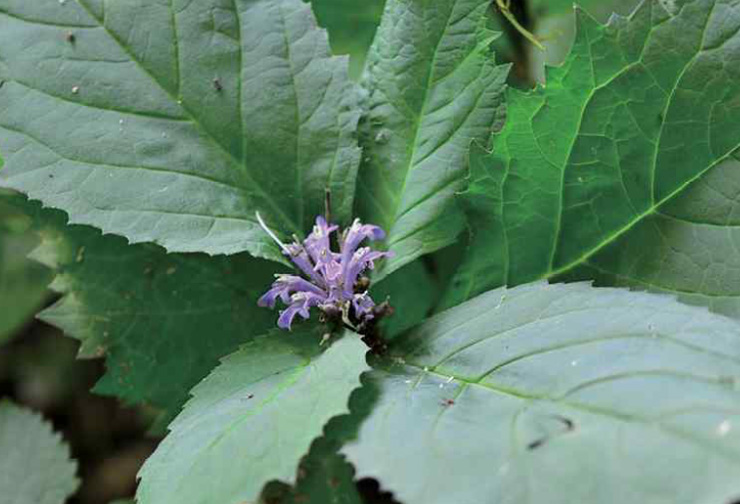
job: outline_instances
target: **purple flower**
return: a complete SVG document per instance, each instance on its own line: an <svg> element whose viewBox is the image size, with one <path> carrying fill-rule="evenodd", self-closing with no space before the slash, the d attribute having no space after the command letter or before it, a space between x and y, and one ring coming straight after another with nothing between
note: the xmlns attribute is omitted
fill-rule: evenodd
<svg viewBox="0 0 740 504"><path fill-rule="evenodd" d="M375 304L367 292L367 285L358 281L365 270L374 268L375 261L385 257L391 257L391 252L376 251L359 245L366 239L373 241L385 239L385 232L378 226L363 224L357 218L351 226L339 235L339 253L331 250L331 235L339 230L339 226L327 223L324 217L319 216L311 233L301 244L297 238L293 243L285 245L269 230L258 213L257 218L264 229L280 246L284 254L289 257L304 276L279 274L271 288L258 301L259 306L273 308L279 298L288 307L280 312L278 327L289 330L296 315L308 320L311 308L316 307L330 317L341 317L344 323L357 329L375 316Z"/></svg>

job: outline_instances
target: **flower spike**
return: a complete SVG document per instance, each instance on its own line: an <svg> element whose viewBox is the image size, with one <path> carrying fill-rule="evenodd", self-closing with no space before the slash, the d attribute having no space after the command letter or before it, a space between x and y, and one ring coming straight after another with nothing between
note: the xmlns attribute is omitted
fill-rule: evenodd
<svg viewBox="0 0 740 504"><path fill-rule="evenodd" d="M259 306L273 308L278 299L288 307L280 312L278 323L280 328L289 330L296 316L308 319L312 308L317 307L327 318L340 319L352 329L359 330L375 317L375 304L368 293L369 283L361 274L368 269L373 269L376 260L392 256L392 252L376 251L368 247L360 247L361 243L367 239L372 241L384 239L386 233L378 226L362 224L359 219L355 220L350 228L342 233L337 225L331 224L322 216L316 217L314 229L303 242L294 236L294 242L286 245L268 228L258 212L257 220L266 233L280 246L282 251L305 277L294 275L278 275L271 287L258 301ZM339 253L331 250L331 237L336 231L339 235ZM327 199L327 214L330 206Z"/></svg>

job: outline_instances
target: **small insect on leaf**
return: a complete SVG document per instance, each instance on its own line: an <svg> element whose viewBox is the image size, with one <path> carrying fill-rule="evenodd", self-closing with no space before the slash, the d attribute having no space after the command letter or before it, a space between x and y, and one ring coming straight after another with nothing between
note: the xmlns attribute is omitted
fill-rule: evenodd
<svg viewBox="0 0 740 504"><path fill-rule="evenodd" d="M451 406L455 404L455 400L454 399L446 398L448 399L444 399L441 403L442 406L447 407Z"/></svg>
<svg viewBox="0 0 740 504"><path fill-rule="evenodd" d="M217 92L221 92L223 89L220 79L216 78L214 78L213 81L213 85L215 89Z"/></svg>
<svg viewBox="0 0 740 504"><path fill-rule="evenodd" d="M67 32L65 36L66 41L71 44L75 44L76 40L76 36L73 32L69 31L71 32Z"/></svg>

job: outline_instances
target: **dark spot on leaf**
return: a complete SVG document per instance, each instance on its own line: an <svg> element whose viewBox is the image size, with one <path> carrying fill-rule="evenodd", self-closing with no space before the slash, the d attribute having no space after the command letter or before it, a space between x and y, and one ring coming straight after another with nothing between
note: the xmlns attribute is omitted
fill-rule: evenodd
<svg viewBox="0 0 740 504"><path fill-rule="evenodd" d="M442 406L447 407L454 405L455 403L454 399L451 399L447 398L449 399L444 399L441 403Z"/></svg>
<svg viewBox="0 0 740 504"><path fill-rule="evenodd" d="M247 397L247 399L251 399L254 398L254 394L249 394Z"/></svg>
<svg viewBox="0 0 740 504"><path fill-rule="evenodd" d="M527 449L531 451L539 448L545 444L546 440L546 438L541 438L531 442L527 445Z"/></svg>
<svg viewBox="0 0 740 504"><path fill-rule="evenodd" d="M571 431L575 429L575 423L570 419L566 417L558 415L555 415L555 418L562 422L565 426L567 431Z"/></svg>
<svg viewBox="0 0 740 504"><path fill-rule="evenodd" d="M67 32L66 37L65 37L68 43L69 42L71 44L75 44L76 40L76 35L72 32Z"/></svg>
<svg viewBox="0 0 740 504"><path fill-rule="evenodd" d="M223 87L219 79L218 78L214 78L213 81L213 85L217 92L221 92L223 89Z"/></svg>

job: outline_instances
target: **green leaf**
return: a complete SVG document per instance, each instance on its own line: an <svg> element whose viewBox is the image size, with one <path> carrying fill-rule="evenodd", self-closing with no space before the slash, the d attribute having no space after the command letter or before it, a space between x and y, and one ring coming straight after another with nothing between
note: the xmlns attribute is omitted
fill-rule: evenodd
<svg viewBox="0 0 740 504"><path fill-rule="evenodd" d="M18 504L63 504L79 485L76 477L77 465L70 457L70 451L59 435L54 433L51 428L39 415L19 407L7 401L0 401L0 492L3 502Z"/></svg>
<svg viewBox="0 0 740 504"><path fill-rule="evenodd" d="M347 412L349 393L360 385L359 374L368 368L364 358L367 348L355 334L349 333L322 352L316 332L289 334L276 331L255 339L230 356L205 380L193 390L193 397L170 427L171 431L142 469L137 500L141 504L150 504L256 501L265 483L274 480L294 483L299 459L308 452L311 442L321 435L324 424L332 417Z"/></svg>
<svg viewBox="0 0 740 504"><path fill-rule="evenodd" d="M495 36L485 29L486 12L490 4L489 0L388 0L382 22L368 57L368 65L363 84L368 92L364 137L365 157L360 172L360 187L364 197L358 199L359 209L365 220L376 223L389 230L388 245L397 255L385 263L384 272L389 273L422 255L451 244L463 227L464 219L454 204L454 194L464 187L467 152L471 141L488 137L502 112L503 92L509 66L496 66L489 46Z"/></svg>
<svg viewBox="0 0 740 504"><path fill-rule="evenodd" d="M163 245L168 251L217 254L247 251L256 256L283 260L281 254L255 221L256 210L278 231L302 234L323 210L325 187L332 188L335 216L344 222L350 221L359 151L354 137L358 115L353 84L347 79L347 57L331 57L325 33L317 28L309 6L298 0L174 1L153 3L145 0L37 2L0 1L0 82L0 144L6 155L3 183L70 214L71 223L89 224L136 242L149 241Z"/></svg>
<svg viewBox="0 0 740 504"><path fill-rule="evenodd" d="M548 71L547 86L531 93L509 90L505 129L495 138L492 154L475 148L468 205L472 208L473 241L454 290L448 298L448 306L496 286L520 284L572 270L652 217L669 202L685 193L694 181L701 180L740 147L740 65L734 64L740 56L740 0L678 0L669 2L645 1L629 19L615 17L604 27L579 10L577 15L578 33L572 53L562 67Z"/></svg>
<svg viewBox="0 0 740 504"><path fill-rule="evenodd" d="M550 285L540 282L515 288L494 290L429 320L390 349L397 358L381 363L366 376L364 389L378 396L367 417L355 411L360 430L342 451L356 467L358 478L375 477L403 503L511 502L586 503L666 502L685 504L729 502L740 495L740 332L735 321L680 303L670 297L615 289L595 289L584 283Z"/></svg>
<svg viewBox="0 0 740 504"><path fill-rule="evenodd" d="M18 208L18 202L24 199L19 195L0 190L0 344L9 339L18 329L29 321L42 305L47 295L47 287L52 277L51 272L41 264L27 259L27 255L36 247L39 238L30 229L32 220Z"/></svg>
<svg viewBox="0 0 740 504"><path fill-rule="evenodd" d="M737 218L737 202L740 198L740 160L733 158L723 162L704 177L687 188L681 196L673 200L593 257L584 262L583 266L563 277L570 280L594 277L600 285L629 286L652 291L672 293L685 302L709 307L713 311L740 319L740 250L737 245L740 241L740 231Z"/></svg>
<svg viewBox="0 0 740 504"><path fill-rule="evenodd" d="M50 288L64 295L60 301L40 315L41 319L58 327L81 341L80 356L85 357L107 357L107 372L94 389L97 393L116 395L128 403L146 403L165 410L162 421L170 421L188 398L188 391L211 371L221 357L237 349L239 345L275 326L276 312L257 307L257 299L270 285L277 265L242 254L229 257L208 257L202 254L169 254L155 245L127 245L124 239L114 236L101 236L97 230L84 226L66 226L63 213L46 209L39 214L35 225L42 239L41 245L32 256L58 272ZM31 215L37 205L26 204Z"/></svg>
<svg viewBox="0 0 740 504"><path fill-rule="evenodd" d="M416 260L391 274L380 283L372 286L371 291L372 296L378 304L388 299L395 313L380 322L380 327L384 338L391 339L421 322L427 317L439 296L438 287L432 276L420 260Z"/></svg>
<svg viewBox="0 0 740 504"><path fill-rule="evenodd" d="M543 44L545 51L538 50L532 46L529 52L528 70L536 81L544 84L546 79L545 72L546 66L560 66L567 57L574 42L576 29L573 2L547 2L548 6L542 5L539 1L533 3L531 10L535 15L535 22L533 33ZM639 0L587 0L583 2L577 2L579 6L584 8L598 20L608 20L610 16L616 13L623 15L628 15L642 2Z"/></svg>
<svg viewBox="0 0 740 504"><path fill-rule="evenodd" d="M361 75L369 48L372 43L380 21L386 0L364 0L360 2L353 0L310 0L318 22L321 26L327 29L332 50L336 54L350 54L350 64L349 73L354 79L358 79Z"/></svg>
<svg viewBox="0 0 740 504"><path fill-rule="evenodd" d="M636 0L580 0L574 4L595 14L595 11L607 16L612 12L624 15L629 14L636 4ZM574 5L573 0L532 0L530 6L530 10L537 18L542 17L572 12Z"/></svg>

